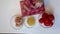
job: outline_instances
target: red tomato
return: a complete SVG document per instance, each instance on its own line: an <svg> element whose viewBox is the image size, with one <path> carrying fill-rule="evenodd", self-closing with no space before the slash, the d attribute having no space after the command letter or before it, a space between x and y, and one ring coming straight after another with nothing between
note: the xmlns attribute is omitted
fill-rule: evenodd
<svg viewBox="0 0 60 34"><path fill-rule="evenodd" d="M44 21L42 17L41 19L39 19L40 24L41 23L44 23Z"/></svg>
<svg viewBox="0 0 60 34"><path fill-rule="evenodd" d="M48 14L47 13L43 13L42 18L44 18L48 17Z"/></svg>
<svg viewBox="0 0 60 34"><path fill-rule="evenodd" d="M50 28L53 24L53 22L51 21L45 21L44 25L46 26L50 26Z"/></svg>
<svg viewBox="0 0 60 34"><path fill-rule="evenodd" d="M48 18L44 18L44 22L49 22L49 19Z"/></svg>
<svg viewBox="0 0 60 34"><path fill-rule="evenodd" d="M50 21L54 20L54 16L53 15L49 15L49 20L52 20Z"/></svg>

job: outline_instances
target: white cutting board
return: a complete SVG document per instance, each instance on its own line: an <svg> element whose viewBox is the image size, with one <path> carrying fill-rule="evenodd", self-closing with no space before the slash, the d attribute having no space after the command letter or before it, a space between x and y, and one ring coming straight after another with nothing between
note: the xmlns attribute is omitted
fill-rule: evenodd
<svg viewBox="0 0 60 34"><path fill-rule="evenodd" d="M40 25L38 22L38 15L36 15L36 23L34 27L32 28L27 28L27 26L25 26L25 23L22 28L18 30L15 30L15 29L11 27L10 22L11 19L13 15L17 14L21 14L20 10L21 12L20 7L19 1L21 0L0 0L0 33L22 33L35 34L59 34L60 32L60 0L44 0L45 4L45 6L47 6L51 4L53 6L54 10L55 22L54 26L50 28L44 28L41 26ZM27 18L26 16L25 19Z"/></svg>

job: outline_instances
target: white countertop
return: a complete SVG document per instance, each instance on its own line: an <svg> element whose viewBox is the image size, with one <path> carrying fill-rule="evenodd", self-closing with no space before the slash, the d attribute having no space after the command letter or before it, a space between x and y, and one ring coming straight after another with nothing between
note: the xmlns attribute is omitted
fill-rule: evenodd
<svg viewBox="0 0 60 34"><path fill-rule="evenodd" d="M11 27L10 22L12 16L15 15L17 13L21 14L21 12L19 12L20 6L19 6L19 0L0 0L0 33L4 33L5 32L5 33L28 33L28 34L32 34L33 33L33 34L60 34L60 0L47 0L47 1L46 0L44 0L45 1L45 4L47 2L48 5L50 3L54 7L55 23L53 27L50 28L44 28L38 24L38 22L36 21L37 22L36 25L33 28L27 28L25 25L23 25L23 28L19 29L19 30L15 30L14 28ZM36 19L37 19L37 16ZM48 1L48 2L47 1ZM46 4L45 5L46 5Z"/></svg>

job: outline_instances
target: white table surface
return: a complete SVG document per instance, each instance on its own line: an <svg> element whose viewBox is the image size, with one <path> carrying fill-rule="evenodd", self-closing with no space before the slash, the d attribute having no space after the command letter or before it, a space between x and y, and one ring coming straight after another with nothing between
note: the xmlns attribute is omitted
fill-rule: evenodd
<svg viewBox="0 0 60 34"><path fill-rule="evenodd" d="M60 34L60 0L44 0L45 1L45 3L47 2L48 5L50 3L54 8L55 23L53 27L50 28L43 28L42 26L40 26L40 24L38 24L38 22L36 21L37 22L36 25L33 28L28 28L25 25L23 25L23 28L20 29L19 30L15 30L14 28L11 27L11 25L10 25L10 19L12 18L12 16L18 13L21 14L21 12L19 10L20 8L19 2L20 0L0 0L0 33L28 33L28 34ZM45 4L45 5L47 5ZM37 17L36 18L37 19ZM48 1L48 2L47 1Z"/></svg>

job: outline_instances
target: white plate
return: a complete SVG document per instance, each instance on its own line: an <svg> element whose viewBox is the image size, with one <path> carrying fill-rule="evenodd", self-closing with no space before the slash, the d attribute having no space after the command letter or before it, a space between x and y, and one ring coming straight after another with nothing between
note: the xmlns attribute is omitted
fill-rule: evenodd
<svg viewBox="0 0 60 34"><path fill-rule="evenodd" d="M44 23L41 23L38 21L40 25L41 27L46 28L50 28L50 26L45 26ZM53 22L53 25L51 26L52 28L55 23L55 19L51 22ZM42 18L42 14L40 15L38 20L41 18ZM54 16L54 18L55 18L55 17Z"/></svg>

